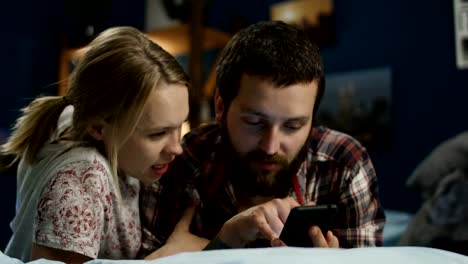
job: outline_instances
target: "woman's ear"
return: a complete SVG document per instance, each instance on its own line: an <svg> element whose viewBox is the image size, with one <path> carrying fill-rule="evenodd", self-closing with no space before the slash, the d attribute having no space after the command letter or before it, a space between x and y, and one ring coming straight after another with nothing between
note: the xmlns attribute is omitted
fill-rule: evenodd
<svg viewBox="0 0 468 264"><path fill-rule="evenodd" d="M222 99L219 93L218 89L216 89L215 96L214 95L215 105L215 118L216 122L220 124L222 121L222 119L224 111L224 104Z"/></svg>
<svg viewBox="0 0 468 264"><path fill-rule="evenodd" d="M94 123L90 124L87 128L87 132L95 139L98 141L103 141L104 139L104 132L105 126L104 122L97 122L99 123Z"/></svg>

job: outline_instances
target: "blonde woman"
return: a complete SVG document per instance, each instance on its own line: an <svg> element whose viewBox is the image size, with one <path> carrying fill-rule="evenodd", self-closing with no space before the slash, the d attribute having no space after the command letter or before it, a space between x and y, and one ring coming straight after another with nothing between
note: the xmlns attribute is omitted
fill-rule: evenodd
<svg viewBox="0 0 468 264"><path fill-rule="evenodd" d="M23 109L23 114L17 121L10 138L2 147L2 156L14 157L18 162L18 200L20 205L11 224L13 232L5 253L26 262L33 259L43 258L71 262L82 262L96 258L119 259L131 259L136 257L141 243L141 231L138 205L140 181L147 184L157 181L167 169L168 165L182 150L179 143L181 126L188 114L188 79L182 68L173 57L139 31L129 27L116 27L104 31L89 44L90 48L74 69L66 96L51 96L39 97ZM58 123L59 117L70 104L74 109L72 126L62 131Z"/></svg>

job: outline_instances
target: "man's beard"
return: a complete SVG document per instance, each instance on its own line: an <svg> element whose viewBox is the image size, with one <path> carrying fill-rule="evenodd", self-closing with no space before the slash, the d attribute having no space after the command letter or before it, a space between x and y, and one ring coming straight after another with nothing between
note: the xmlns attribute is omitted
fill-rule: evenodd
<svg viewBox="0 0 468 264"><path fill-rule="evenodd" d="M237 199L245 199L259 196L281 198L286 197L289 193L292 187L292 180L298 171L307 154L309 143L311 137L310 133L305 143L292 161L288 162L287 158L278 154L270 155L259 149L255 149L241 156L235 149L233 145L227 130L227 127L224 122L221 127L225 154L226 172L234 188ZM260 163L267 163L276 164L277 170L266 170L259 167Z"/></svg>

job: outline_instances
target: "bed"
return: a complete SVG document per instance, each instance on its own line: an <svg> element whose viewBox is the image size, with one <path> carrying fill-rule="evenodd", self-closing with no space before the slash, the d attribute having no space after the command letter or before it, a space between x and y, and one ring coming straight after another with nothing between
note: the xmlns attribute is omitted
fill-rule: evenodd
<svg viewBox="0 0 468 264"><path fill-rule="evenodd" d="M361 264L370 263L375 264L376 262L380 264L389 263L420 263L424 264L437 263L468 263L468 257L446 251L428 248L418 247L394 247L397 243L402 233L406 228L413 215L402 211L392 210L386 210L386 223L384 231L384 243L385 247L377 248L366 248L342 250L336 249L288 248L262 249L248 249L228 250L185 253L162 259L153 261L137 261L123 260L119 261L99 260L91 261L87 263L163 263L227 263L231 264L252 263L344 263L348 264L357 263ZM0 263L20 264L24 262L10 258L0 252ZM28 263L62 263L45 260L38 260Z"/></svg>
<svg viewBox="0 0 468 264"><path fill-rule="evenodd" d="M144 263L167 264L183 263L198 264L216 263L217 264L233 264L256 263L260 264L309 263L326 263L331 264L335 263L358 264L373 264L377 263L382 264L408 263L417 264L438 264L442 263L455 264L468 264L468 257L463 255L447 251L437 249L420 247L389 247L371 248L337 249L303 248L286 247L282 248L242 249L204 251L200 252L182 253L172 256L152 261L136 260L95 260L87 262L87 264L117 264L124 263L137 264ZM23 263L17 260L12 259L0 253L0 263L16 264ZM41 259L28 263L61 263Z"/></svg>

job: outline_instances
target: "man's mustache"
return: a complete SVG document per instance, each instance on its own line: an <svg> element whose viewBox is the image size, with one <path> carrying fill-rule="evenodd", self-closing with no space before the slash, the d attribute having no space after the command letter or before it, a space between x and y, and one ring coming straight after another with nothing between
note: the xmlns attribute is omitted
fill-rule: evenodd
<svg viewBox="0 0 468 264"><path fill-rule="evenodd" d="M244 160L248 162L276 163L282 165L287 166L289 163L286 157L285 157L281 155L277 154L270 155L261 150L257 149L249 152L244 156Z"/></svg>

